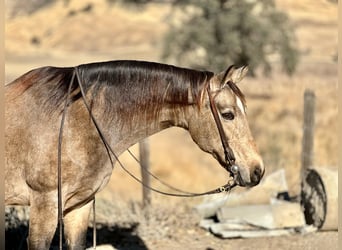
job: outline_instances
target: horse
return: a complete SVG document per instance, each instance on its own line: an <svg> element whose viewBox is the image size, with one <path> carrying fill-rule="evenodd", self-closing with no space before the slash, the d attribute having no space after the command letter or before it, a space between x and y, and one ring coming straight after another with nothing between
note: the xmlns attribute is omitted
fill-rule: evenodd
<svg viewBox="0 0 342 250"><path fill-rule="evenodd" d="M245 76L248 68L232 66L217 74L209 71L202 71L153 62L129 60L118 60L83 64L73 67L60 67L46 66L31 70L5 86L6 107L5 114L5 205L30 205L28 245L29 249L48 249L58 224L58 163L61 168L61 181L60 194L65 238L69 249L84 249L89 217L95 195L107 185L113 170L113 163L117 162L117 158L110 160L108 146L113 154L119 155L141 140L162 130L175 126L186 129L200 149L212 155L232 176L236 185L251 187L259 183L264 173L264 165L250 130L247 119L245 97L237 85ZM58 162L57 151L60 145L59 136L63 143L59 152L61 156ZM60 133L62 118L64 114L64 134ZM99 126L101 133L99 137Z"/></svg>

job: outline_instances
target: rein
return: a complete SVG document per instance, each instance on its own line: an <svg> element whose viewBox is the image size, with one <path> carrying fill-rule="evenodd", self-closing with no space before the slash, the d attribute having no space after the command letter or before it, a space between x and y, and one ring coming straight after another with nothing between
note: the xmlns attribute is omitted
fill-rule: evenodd
<svg viewBox="0 0 342 250"><path fill-rule="evenodd" d="M171 186L167 184L166 185L179 192L184 193L182 194L172 193L161 191L147 185L134 175L124 166L115 153L108 142L103 134L97 121L93 115L91 111L90 105L87 103L86 98L85 92L81 83L81 82L77 66L75 68L76 75L82 96L83 101L86 107L98 133L103 143L107 150L107 153L110 159L111 159L110 152L114 156L116 160L124 171L128 174L134 179L145 187L155 192L165 195L169 196L186 197L193 197L206 195L220 193L226 191L226 192L236 185L234 179L234 183L228 183L220 187L207 192L199 193L195 193L185 192ZM162 183L164 183L161 180L147 170L148 169L142 168L153 177ZM113 168L114 166L112 159L111 162ZM135 156L134 158L139 162Z"/></svg>
<svg viewBox="0 0 342 250"><path fill-rule="evenodd" d="M59 238L59 249L62 250L62 245L63 225L63 219L62 198L62 177L61 158L62 140L64 124L67 111L68 102L72 84L73 84L75 76L75 73L73 73L68 89L66 100L64 106L62 115L60 128L58 140L58 146L57 167L57 174L58 178L57 183L58 208L58 218Z"/></svg>
<svg viewBox="0 0 342 250"><path fill-rule="evenodd" d="M62 198L62 173L61 160L62 138L64 125L71 92L71 88L74 82L76 76L82 97L82 99L87 109L100 138L106 149L112 168L114 168L114 163L111 155L113 155L116 160L124 171L143 186L157 193L169 196L182 197L195 197L226 192L227 192L237 185L236 180L236 174L238 170L238 166L235 163L235 159L234 154L228 143L217 109L210 91L210 84L208 84L206 88L208 95L211 109L220 137L224 151L226 164L225 169L230 172L230 175L234 177L233 179L228 181L228 183L215 189L206 192L198 193L185 192L166 183L161 180L144 167L141 168L165 186L180 193L174 193L164 192L147 185L128 170L122 163L109 144L102 132L96 120L91 111L90 105L87 102L85 92L82 85L78 70L78 67L75 67L69 86L62 114L61 122L58 140L57 174L58 182L57 186L58 200L58 217L59 239L59 249L62 250L63 219ZM94 199L93 207L94 219L94 250L96 246L96 239L95 232L96 234L95 221L95 197ZM133 155L129 149L127 150L137 162L140 163L138 159Z"/></svg>

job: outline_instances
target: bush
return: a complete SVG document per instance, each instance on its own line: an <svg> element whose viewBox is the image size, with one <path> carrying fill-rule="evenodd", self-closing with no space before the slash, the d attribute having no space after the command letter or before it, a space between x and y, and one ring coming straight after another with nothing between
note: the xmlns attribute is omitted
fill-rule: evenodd
<svg viewBox="0 0 342 250"><path fill-rule="evenodd" d="M281 61L284 71L290 75L294 73L298 62L298 52L293 43L295 41L293 31L285 14L277 10L273 0L179 0L174 3L174 11L171 20L170 29L165 38L165 42L162 57L163 60L172 60L187 66L210 69L222 69L226 68L229 62L239 65L249 65L250 71L253 74L258 67L262 67L265 74L269 74L272 68L271 64L272 58Z"/></svg>

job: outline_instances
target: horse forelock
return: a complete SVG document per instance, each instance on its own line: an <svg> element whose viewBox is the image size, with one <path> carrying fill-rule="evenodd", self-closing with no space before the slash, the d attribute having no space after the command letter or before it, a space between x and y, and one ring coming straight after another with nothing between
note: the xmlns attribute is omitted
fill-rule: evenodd
<svg viewBox="0 0 342 250"><path fill-rule="evenodd" d="M244 107L245 110L247 106L247 105L245 96L240 89L234 82L230 81L227 82L227 83L230 88L233 92L241 101Z"/></svg>

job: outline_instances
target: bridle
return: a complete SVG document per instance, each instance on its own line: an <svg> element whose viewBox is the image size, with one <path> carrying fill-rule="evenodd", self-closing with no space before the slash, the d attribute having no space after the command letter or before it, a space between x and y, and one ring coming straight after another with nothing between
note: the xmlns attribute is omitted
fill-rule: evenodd
<svg viewBox="0 0 342 250"><path fill-rule="evenodd" d="M71 94L71 87L76 77L78 83L83 101L89 113L91 119L105 147L112 166L114 168L114 162L111 155L113 155L116 161L118 162L122 169L138 182L147 188L153 191L164 195L180 197L195 197L226 192L227 192L237 185L236 178L238 171L238 167L235 163L235 159L234 154L228 143L228 141L221 122L217 109L210 91L210 84L207 84L206 89L208 94L210 106L220 137L224 151L226 164L225 168L230 174L233 180L228 181L228 183L215 189L201 193L194 193L183 191L177 188L175 188L167 184L154 175L149 170L141 168L162 184L179 193L172 193L161 191L149 186L130 172L121 162L106 139L100 127L92 113L90 106L86 100L86 96L81 81L78 70L78 67L75 67L69 86L63 110L59 134L58 143L57 171L58 179L57 181L58 185L57 191L58 199L58 224L60 236L59 241L60 250L62 245L63 218L62 203L62 182L61 178L62 174L61 161L61 157L62 137L64 124L68 106L69 104L69 98ZM139 160L128 150L128 151L139 164ZM94 232L96 236L96 230L94 225Z"/></svg>
<svg viewBox="0 0 342 250"><path fill-rule="evenodd" d="M238 171L238 167L235 163L235 157L233 151L230 146L229 146L227 137L224 131L222 123L215 104L211 93L210 92L210 85L209 82L206 88L209 100L210 107L219 133L224 152L226 165L225 164L225 169L230 172L231 175L234 176L236 175Z"/></svg>

